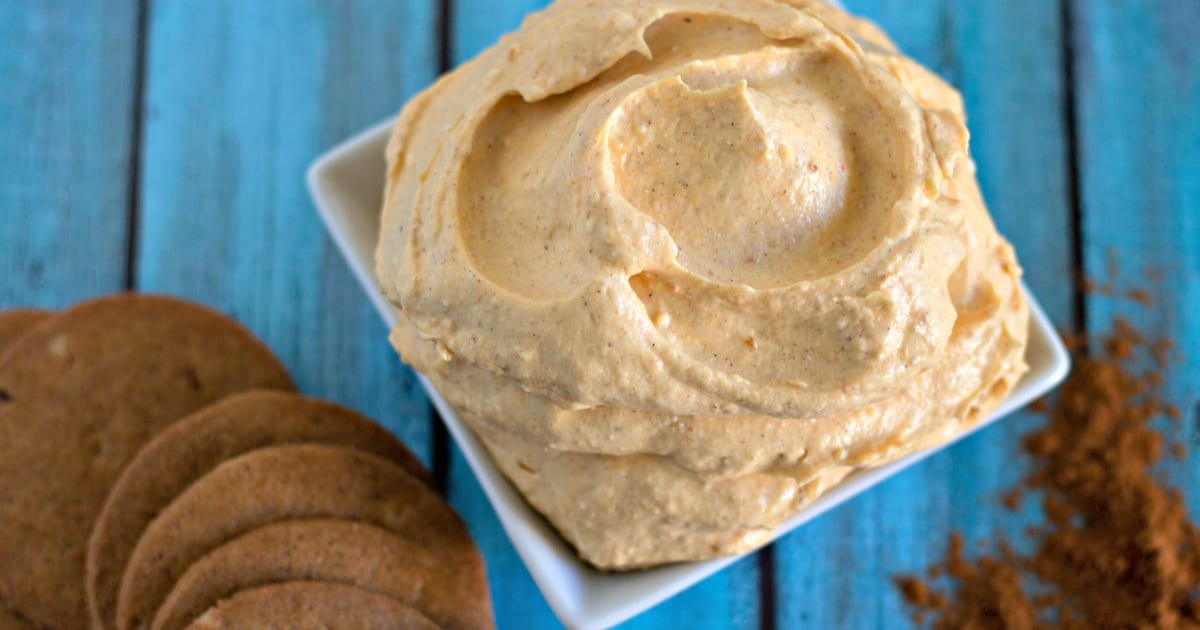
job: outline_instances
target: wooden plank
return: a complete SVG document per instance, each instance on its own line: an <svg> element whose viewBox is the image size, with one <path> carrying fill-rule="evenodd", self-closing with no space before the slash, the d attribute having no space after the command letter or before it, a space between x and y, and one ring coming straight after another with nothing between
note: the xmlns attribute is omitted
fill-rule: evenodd
<svg viewBox="0 0 1200 630"><path fill-rule="evenodd" d="M160 0L150 5L142 162L140 238L136 282L141 289L195 298L234 315L266 340L292 370L301 391L353 406L394 429L428 464L431 455L429 407L412 373L401 365L385 340L385 331L319 223L305 189L304 169L320 152L355 131L394 113L408 96L432 80L437 66L436 14L433 0L338 2L257 2Z"/></svg>
<svg viewBox="0 0 1200 630"><path fill-rule="evenodd" d="M447 488L449 499L470 524L471 532L485 557L497 621L501 626L519 621L520 628L557 628L559 624L502 528L490 504L456 445L452 445ZM455 66L467 60L499 39L502 34L516 29L524 15L548 3L543 0L453 0L449 5L449 62Z"/></svg>
<svg viewBox="0 0 1200 630"><path fill-rule="evenodd" d="M850 10L878 21L905 51L961 88L965 100L982 189L1001 232L1014 243L1030 284L1057 324L1066 327L1072 320L1070 209L1062 75L1062 32L1057 5L1039 0L968 3L938 0L846 0ZM906 471L823 518L796 531L776 545L776 606L778 627L894 628L907 614L889 578L896 573L920 571L944 553L947 534L957 529L971 542L999 531L1016 541L1021 537L1020 520L999 507L998 495L1019 480L1027 463L1017 458L1019 439L1038 419L1019 413Z"/></svg>
<svg viewBox="0 0 1200 630"><path fill-rule="evenodd" d="M1185 443L1193 456L1200 441L1200 304L1200 50L1195 46L1200 34L1200 4L1186 0L1125 0L1109 2L1072 2L1073 40L1077 56L1075 80L1084 270L1090 277L1105 279L1111 264L1120 269L1119 288L1146 288L1155 299L1149 308L1123 297L1086 295L1086 315L1090 330L1110 330L1113 317L1124 317L1152 337L1173 339L1180 359L1167 374L1165 396L1184 411L1185 425L1167 432ZM1167 480L1184 492L1194 518L1200 517L1200 463L1194 458L1164 465Z"/></svg>
<svg viewBox="0 0 1200 630"><path fill-rule="evenodd" d="M455 453L452 463L449 489L452 502L473 523L487 522L486 526L472 528L487 558L498 620L519 620L523 628L556 627L557 623L500 527L476 482L459 454ZM759 572L756 557L738 563L622 626L632 628L688 627L693 628L742 628L757 627L760 619L759 602ZM461 63L498 40L501 34L517 29L525 15L548 4L545 0L455 0L452 4L451 34L450 39L453 64Z"/></svg>
<svg viewBox="0 0 1200 630"><path fill-rule="evenodd" d="M88 297L121 289L125 276L133 106L137 60L137 4L134 0L94 1L70 3L0 2L0 151L0 275L0 307L27 305L61 307Z"/></svg>

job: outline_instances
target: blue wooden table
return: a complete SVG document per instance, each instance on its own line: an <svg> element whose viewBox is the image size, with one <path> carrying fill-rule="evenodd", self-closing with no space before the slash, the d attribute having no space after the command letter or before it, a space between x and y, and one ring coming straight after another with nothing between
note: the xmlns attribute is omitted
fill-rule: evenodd
<svg viewBox="0 0 1200 630"><path fill-rule="evenodd" d="M282 355L303 391L351 405L389 425L431 465L484 551L501 628L557 626L463 460L437 426L415 380L386 344L383 328L316 219L302 181L305 165L334 142L390 114L437 75L495 41L544 0L5 0L0 6L0 306L64 306L80 299L125 289L169 293L212 304L244 321ZM845 0L852 10L880 22L905 50L959 87L965 96L982 187L1000 228L1016 245L1030 285L1063 329L1103 330L1117 314L1178 342L1184 359L1169 376L1168 395L1188 412L1177 436L1200 443L1200 116L1200 1L1183 0ZM631 622L628 627L766 627L871 628L904 626L908 618L888 576L925 567L943 554L947 533L958 529L971 541L1003 532L1015 540L1034 513L1006 513L997 497L1020 479L1028 465L1017 454L1019 437L1039 420L1023 413L970 438ZM1127 284L1148 288L1157 298L1154 307L1074 290L1078 275L1105 277L1115 263ZM1200 489L1200 460L1166 464L1163 473L1178 488ZM1200 516L1200 491L1192 490L1188 505Z"/></svg>

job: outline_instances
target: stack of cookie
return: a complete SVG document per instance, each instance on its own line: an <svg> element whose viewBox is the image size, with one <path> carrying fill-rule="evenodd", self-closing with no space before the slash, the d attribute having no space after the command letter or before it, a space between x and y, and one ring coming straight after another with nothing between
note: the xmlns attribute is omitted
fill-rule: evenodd
<svg viewBox="0 0 1200 630"><path fill-rule="evenodd" d="M151 628L275 626L491 628L491 607L482 561L460 517L433 491L430 477L413 455L387 431L349 409L295 394L285 369L261 343L235 322L199 306L167 298L121 295L89 302L59 313L16 311L0 313L0 628Z"/></svg>

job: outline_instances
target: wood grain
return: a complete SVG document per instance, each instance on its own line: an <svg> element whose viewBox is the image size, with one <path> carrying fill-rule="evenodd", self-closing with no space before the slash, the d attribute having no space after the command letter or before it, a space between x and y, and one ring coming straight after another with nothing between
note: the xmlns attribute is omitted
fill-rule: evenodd
<svg viewBox="0 0 1200 630"><path fill-rule="evenodd" d="M962 90L972 133L972 152L978 163L980 184L999 229L1015 245L1029 284L1060 327L1071 323L1073 298L1068 282L1072 262L1067 135L1065 131L1061 27L1057 5L1041 1L960 3L947 0L847 0L850 10L877 21L905 51ZM1022 520L999 507L998 495L1021 479L1026 462L1013 456L1019 452L1019 437L1039 419L1019 413L938 454L786 537L776 545L777 578L774 595L778 627L864 628L895 627L907 613L888 578L895 573L921 571L944 553L947 536L954 529L971 541L989 536L998 530L1019 539Z"/></svg>
<svg viewBox="0 0 1200 630"><path fill-rule="evenodd" d="M27 306L61 307L81 299L121 289L124 280L130 167L133 136L133 98L137 56L137 6L135 0L95 0L68 4L30 1L0 2L0 128L0 274L0 307Z"/></svg>
<svg viewBox="0 0 1200 630"><path fill-rule="evenodd" d="M1200 443L1200 259L1200 49L1195 45L1200 34L1200 4L1189 1L1115 0L1111 2L1072 2L1078 131L1084 273L1103 281L1118 269L1117 289L1145 288L1154 298L1149 308L1120 294L1113 297L1094 293L1086 296L1086 320L1093 331L1110 330L1114 317L1123 317L1151 336L1175 341L1177 362L1167 374L1165 396L1183 411L1183 424L1175 428L1163 423L1168 435L1185 443L1192 454ZM1200 517L1200 463L1194 458L1166 464L1166 477L1174 487L1183 488L1193 517Z"/></svg>
<svg viewBox="0 0 1200 630"><path fill-rule="evenodd" d="M306 2L250 3L227 0L202 3L162 0L150 4L141 187L142 208L136 280L140 289L187 296L229 312L262 336L293 371L300 390L349 405L386 424L429 464L430 452L430 409L412 373L401 365L385 339L385 331L319 223L304 186L304 169L320 152L351 133L389 115L436 74L437 47L434 3L423 1Z"/></svg>

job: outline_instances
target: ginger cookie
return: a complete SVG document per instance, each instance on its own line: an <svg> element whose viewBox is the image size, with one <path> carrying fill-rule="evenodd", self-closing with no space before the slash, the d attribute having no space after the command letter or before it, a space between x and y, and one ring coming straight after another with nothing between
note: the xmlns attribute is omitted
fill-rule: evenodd
<svg viewBox="0 0 1200 630"><path fill-rule="evenodd" d="M138 540L155 516L196 480L222 462L236 456L262 447L301 443L322 443L357 448L393 461L426 485L433 486L433 479L411 452L384 428L348 408L286 392L256 391L234 395L179 421L147 443L121 474L97 519L89 541L87 560L87 595L94 628L115 628L117 597L125 566Z"/></svg>
<svg viewBox="0 0 1200 630"><path fill-rule="evenodd" d="M20 309L0 312L0 357L6 349L30 329L53 316L50 311L26 309ZM0 600L0 630L15 630L35 627L28 621L15 610L8 606L4 601ZM7 395L0 390L0 400Z"/></svg>
<svg viewBox="0 0 1200 630"><path fill-rule="evenodd" d="M48 311L29 309L15 309L17 310L0 311L0 357L2 357L6 349L20 338L25 333L37 325L53 317L53 313Z"/></svg>
<svg viewBox="0 0 1200 630"><path fill-rule="evenodd" d="M0 598L37 625L74 628L87 626L89 616L83 590L87 536L114 482L126 464L149 438L180 418L234 392L250 389L291 389L286 370L263 344L236 322L209 309L175 299L133 295L118 295L80 304L27 331L0 359L0 499Z"/></svg>
<svg viewBox="0 0 1200 630"><path fill-rule="evenodd" d="M37 626L25 618L18 612L14 609L10 607L4 602L0 600L0 630L36 630Z"/></svg>
<svg viewBox="0 0 1200 630"><path fill-rule="evenodd" d="M211 608L188 627L195 630L216 630L250 628L288 628L300 630L358 629L388 629L435 630L439 627L416 610L394 599L348 585L323 582L287 582L243 591Z"/></svg>
<svg viewBox="0 0 1200 630"><path fill-rule="evenodd" d="M200 557L224 543L256 527L283 520L308 517L336 517L372 523L429 549L460 549L474 545L461 519L435 492L393 462L355 449L328 445L304 444L262 448L225 461L191 485L153 520L137 544L126 567L118 597L117 628L130 629L149 623L178 579Z"/></svg>
<svg viewBox="0 0 1200 630"><path fill-rule="evenodd" d="M156 614L152 628L182 628L219 601L239 591L271 583L300 580L344 583L380 593L414 607L441 627L449 629L491 628L492 624L490 600L481 557L474 547L449 548L426 548L379 527L365 523L339 519L318 518L281 521L252 530L224 544L197 560L180 578Z"/></svg>

